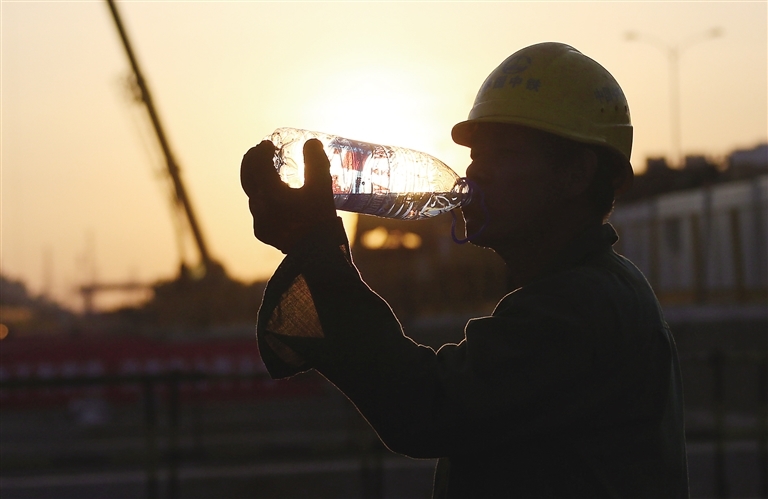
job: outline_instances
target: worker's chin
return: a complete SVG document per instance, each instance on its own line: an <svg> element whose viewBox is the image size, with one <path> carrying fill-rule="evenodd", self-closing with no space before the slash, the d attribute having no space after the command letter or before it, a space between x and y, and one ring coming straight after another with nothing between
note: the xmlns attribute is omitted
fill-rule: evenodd
<svg viewBox="0 0 768 499"><path fill-rule="evenodd" d="M465 237L468 241L477 246L488 247L489 241L486 232L487 227L482 223L472 223L468 221L465 227Z"/></svg>
<svg viewBox="0 0 768 499"><path fill-rule="evenodd" d="M468 240L472 245L484 248L491 249L497 248L492 239L480 235Z"/></svg>
<svg viewBox="0 0 768 499"><path fill-rule="evenodd" d="M464 215L465 223L465 237L470 241L474 243L488 229L488 222L485 215L465 211Z"/></svg>

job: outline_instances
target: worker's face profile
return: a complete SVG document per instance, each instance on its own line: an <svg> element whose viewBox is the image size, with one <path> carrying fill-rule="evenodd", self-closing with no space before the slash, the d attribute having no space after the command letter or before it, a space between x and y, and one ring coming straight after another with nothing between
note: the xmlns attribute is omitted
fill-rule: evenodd
<svg viewBox="0 0 768 499"><path fill-rule="evenodd" d="M462 209L465 218L467 234L474 234L487 222L485 229L471 241L475 244L494 248L543 229L549 216L553 216L558 204L558 188L557 170L552 163L551 156L545 153L549 143L541 132L521 126L491 123L481 123L473 135L471 146L471 163L467 170L467 177L474 182L483 194L483 203L479 201L480 196L476 196L473 201Z"/></svg>

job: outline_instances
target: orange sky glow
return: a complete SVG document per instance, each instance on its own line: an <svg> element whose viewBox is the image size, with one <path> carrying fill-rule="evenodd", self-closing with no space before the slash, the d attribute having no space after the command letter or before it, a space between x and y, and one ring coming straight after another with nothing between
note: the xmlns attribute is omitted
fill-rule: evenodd
<svg viewBox="0 0 768 499"><path fill-rule="evenodd" d="M738 148L750 148L768 139L768 2L126 2L117 4L149 85L213 256L235 277L246 281L269 278L282 255L253 239L246 199L239 186L239 162L245 151L276 128L286 126L318 130L367 141L415 148L437 156L462 174L469 160L468 151L450 141L450 127L465 119L481 82L505 57L523 46L543 41L567 42L604 65L620 82L628 98L635 130L633 165L641 172L647 157L671 154L668 58L662 49L646 41L627 41L625 34L633 30L672 46L717 26L724 35L690 44L680 55L682 152L705 155L718 159ZM2 232L0 269L4 275L25 281L33 293L46 293L75 309L81 304L74 288L86 282L152 281L174 277L179 267L180 253L163 160L143 108L132 99L126 80L130 69L105 2L42 2L2 0L1 114Z"/></svg>

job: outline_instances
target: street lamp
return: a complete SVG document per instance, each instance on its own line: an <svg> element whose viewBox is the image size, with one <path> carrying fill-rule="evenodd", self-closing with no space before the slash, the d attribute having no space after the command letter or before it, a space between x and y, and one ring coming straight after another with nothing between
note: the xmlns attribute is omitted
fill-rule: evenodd
<svg viewBox="0 0 768 499"><path fill-rule="evenodd" d="M680 107L679 60L684 50L697 43L722 36L723 30L717 26L706 31L691 36L676 45L671 45L653 36L631 31L625 34L625 39L629 41L641 41L655 46L664 52L668 59L670 75L669 79L670 89L670 112L672 143L672 161L676 164L682 166L680 119Z"/></svg>

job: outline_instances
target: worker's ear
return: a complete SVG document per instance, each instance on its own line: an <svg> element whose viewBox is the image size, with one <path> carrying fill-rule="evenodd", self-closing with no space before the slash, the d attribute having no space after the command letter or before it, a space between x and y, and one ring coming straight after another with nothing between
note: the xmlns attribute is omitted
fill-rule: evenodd
<svg viewBox="0 0 768 499"><path fill-rule="evenodd" d="M592 183L598 168L598 158L595 152L589 147L580 147L577 154L573 155L570 163L563 168L562 185L563 190L562 194L569 199L581 195L587 191Z"/></svg>

